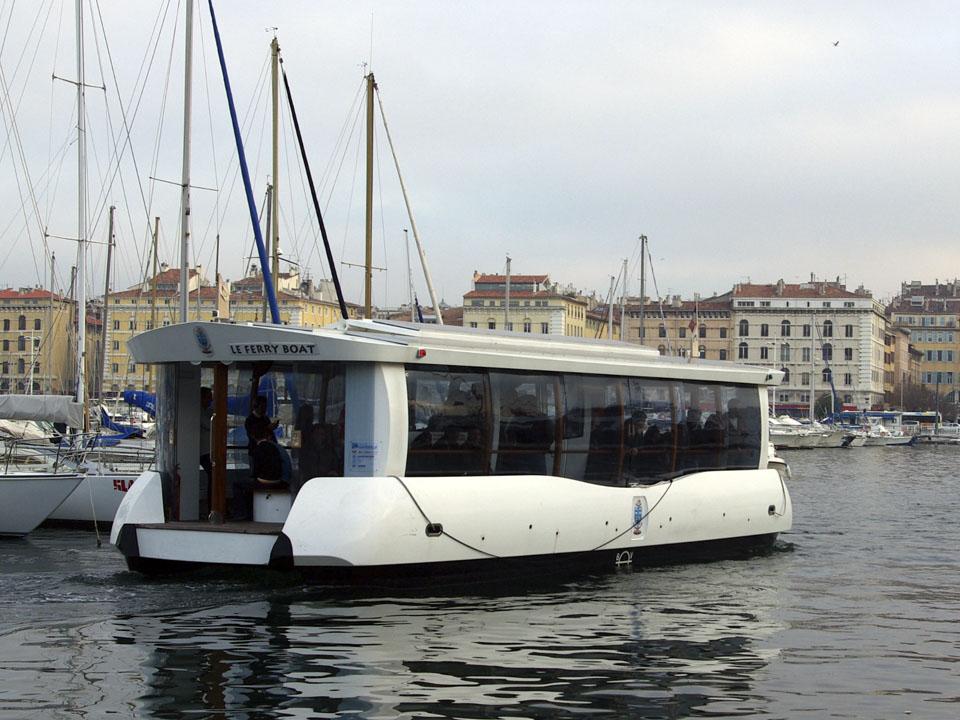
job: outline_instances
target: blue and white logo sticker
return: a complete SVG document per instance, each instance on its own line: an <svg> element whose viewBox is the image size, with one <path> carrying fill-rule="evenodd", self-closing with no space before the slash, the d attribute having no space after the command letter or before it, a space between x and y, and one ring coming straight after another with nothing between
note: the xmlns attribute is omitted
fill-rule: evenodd
<svg viewBox="0 0 960 720"><path fill-rule="evenodd" d="M212 345L207 334L203 328L198 326L194 330L195 337L202 354L209 355L213 353Z"/></svg>

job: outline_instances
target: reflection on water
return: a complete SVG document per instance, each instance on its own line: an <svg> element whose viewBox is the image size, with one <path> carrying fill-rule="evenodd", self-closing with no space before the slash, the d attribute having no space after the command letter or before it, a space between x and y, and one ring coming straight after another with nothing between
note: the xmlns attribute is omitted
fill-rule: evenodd
<svg viewBox="0 0 960 720"><path fill-rule="evenodd" d="M23 542L0 543L0 717L199 717L552 718L604 714L610 717L653 718L716 716L956 718L960 713L956 669L960 654L960 570L954 556L960 537L951 465L957 450L876 448L858 454L828 451L791 454L796 526L770 555L747 560L618 572L555 585L489 590L482 594L334 597L320 589L229 577L191 577L188 582L149 581L125 571L118 553L96 548L89 534L46 531Z"/></svg>
<svg viewBox="0 0 960 720"><path fill-rule="evenodd" d="M79 625L21 629L3 638L4 648L19 643L27 651L16 668L6 661L3 669L17 687L34 687L38 693L18 692L15 704L4 697L4 709L54 709L45 699L68 695L74 708L123 711L133 708L143 717L170 717L217 708L240 713L314 717L354 714L364 717L491 717L505 712L513 716L552 718L603 710L643 717L679 717L704 708L725 714L754 713L765 703L754 687L756 674L776 654L762 645L779 628L769 612L778 602L775 591L744 580L757 570L750 561L616 574L550 591L503 597L380 598L375 600L329 600L314 594L185 610L126 615ZM775 572L776 556L756 560Z"/></svg>

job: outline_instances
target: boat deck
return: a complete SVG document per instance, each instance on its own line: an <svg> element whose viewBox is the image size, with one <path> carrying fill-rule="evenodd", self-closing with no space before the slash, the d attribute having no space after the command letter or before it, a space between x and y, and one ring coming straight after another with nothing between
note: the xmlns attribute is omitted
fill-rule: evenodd
<svg viewBox="0 0 960 720"><path fill-rule="evenodd" d="M150 523L138 524L139 528L148 529L217 532L259 535L278 535L282 530L284 524L262 522L229 520L222 523L212 523L205 520L195 521L172 521L161 523Z"/></svg>

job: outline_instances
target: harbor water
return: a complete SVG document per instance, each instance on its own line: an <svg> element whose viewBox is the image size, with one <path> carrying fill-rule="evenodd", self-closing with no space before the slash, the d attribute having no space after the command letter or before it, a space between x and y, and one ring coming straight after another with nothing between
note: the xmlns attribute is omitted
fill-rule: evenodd
<svg viewBox="0 0 960 720"><path fill-rule="evenodd" d="M630 570L472 591L334 595L320 587L301 587L279 576L201 574L178 580L149 580L127 571L119 553L89 531L42 529L22 540L0 541L0 718L205 717L250 718L573 718L590 717L960 718L960 529L956 470L960 448L934 447L796 451L786 455L793 472L794 530L782 536L774 552L752 559Z"/></svg>

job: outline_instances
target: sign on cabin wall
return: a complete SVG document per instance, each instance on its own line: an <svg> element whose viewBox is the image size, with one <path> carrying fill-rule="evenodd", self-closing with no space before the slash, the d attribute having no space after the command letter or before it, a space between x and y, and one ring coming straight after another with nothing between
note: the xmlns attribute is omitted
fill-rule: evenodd
<svg viewBox="0 0 960 720"><path fill-rule="evenodd" d="M316 343L234 343L229 345L231 354L235 356L299 356L316 354Z"/></svg>

